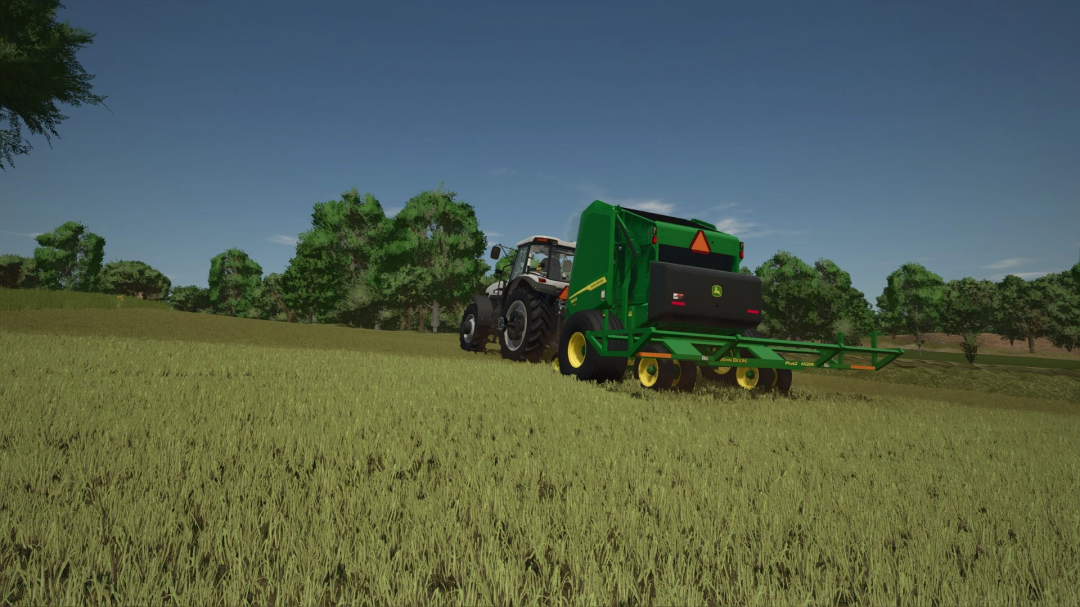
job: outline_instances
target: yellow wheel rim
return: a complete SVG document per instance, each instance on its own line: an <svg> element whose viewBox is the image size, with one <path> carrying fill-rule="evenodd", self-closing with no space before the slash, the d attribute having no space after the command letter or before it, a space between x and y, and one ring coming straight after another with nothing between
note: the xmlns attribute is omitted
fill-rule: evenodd
<svg viewBox="0 0 1080 607"><path fill-rule="evenodd" d="M576 369L581 367L584 363L586 355L586 341L582 332L575 332L570 338L568 345L567 354L569 364Z"/></svg>
<svg viewBox="0 0 1080 607"><path fill-rule="evenodd" d="M712 367L712 370L719 375L723 375L729 373L733 367L722 366L724 367Z"/></svg>
<svg viewBox="0 0 1080 607"><path fill-rule="evenodd" d="M760 375L758 369L754 368L739 367L736 371L736 378L738 385L746 389L751 389L757 386Z"/></svg>
<svg viewBox="0 0 1080 607"><path fill-rule="evenodd" d="M553 369L556 371L560 371L559 359L556 356L552 361Z"/></svg>
<svg viewBox="0 0 1080 607"><path fill-rule="evenodd" d="M681 378L681 366L679 361L675 360L674 359L673 363L675 371L674 378L672 385L673 388L678 385Z"/></svg>
<svg viewBox="0 0 1080 607"><path fill-rule="evenodd" d="M644 387L649 388L653 387L657 383L659 376L659 363L654 358L640 358L638 362L638 377L640 382Z"/></svg>

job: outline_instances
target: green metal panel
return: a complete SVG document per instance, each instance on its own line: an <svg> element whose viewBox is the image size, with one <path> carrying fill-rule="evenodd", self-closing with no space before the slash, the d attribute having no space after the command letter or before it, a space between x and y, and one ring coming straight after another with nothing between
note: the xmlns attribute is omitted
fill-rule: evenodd
<svg viewBox="0 0 1080 607"><path fill-rule="evenodd" d="M607 293L612 290L614 257L614 207L600 201L595 201L583 211L580 221L572 275L568 290L567 307L567 317L581 310L600 309L607 307L605 300ZM605 297L601 298L602 291Z"/></svg>

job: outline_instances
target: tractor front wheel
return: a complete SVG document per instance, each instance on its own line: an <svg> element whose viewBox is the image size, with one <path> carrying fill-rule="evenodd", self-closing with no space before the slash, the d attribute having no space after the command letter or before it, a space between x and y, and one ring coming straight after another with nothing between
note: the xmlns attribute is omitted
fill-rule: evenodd
<svg viewBox="0 0 1080 607"><path fill-rule="evenodd" d="M487 327L480 326L479 321L479 314L477 305L474 303L467 306L463 315L459 330L459 343L462 350L475 352L484 350L488 339L488 332Z"/></svg>

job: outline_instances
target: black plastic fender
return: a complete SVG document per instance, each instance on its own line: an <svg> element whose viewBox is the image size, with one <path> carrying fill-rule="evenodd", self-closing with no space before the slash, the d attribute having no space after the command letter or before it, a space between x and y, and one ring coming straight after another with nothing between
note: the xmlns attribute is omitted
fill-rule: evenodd
<svg viewBox="0 0 1080 607"><path fill-rule="evenodd" d="M493 311L491 302L489 298L486 294L473 294L474 303L476 304L478 313L477 323L482 327L488 328L492 327L492 319Z"/></svg>

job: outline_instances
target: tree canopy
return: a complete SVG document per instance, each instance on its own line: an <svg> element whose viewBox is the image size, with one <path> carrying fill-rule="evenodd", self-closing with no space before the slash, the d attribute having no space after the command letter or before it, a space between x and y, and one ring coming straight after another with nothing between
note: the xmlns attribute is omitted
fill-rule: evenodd
<svg viewBox="0 0 1080 607"><path fill-rule="evenodd" d="M944 282L941 277L917 263L906 263L887 277L887 285L883 293L877 300L879 309L882 310L885 324L893 330L899 329L915 336L916 343L921 352L922 333L933 330L938 326L944 292Z"/></svg>
<svg viewBox="0 0 1080 607"><path fill-rule="evenodd" d="M231 316L243 316L253 305L253 300L262 277L262 268L240 249L232 248L212 258L210 271L208 277L210 302L215 312L227 314Z"/></svg>
<svg viewBox="0 0 1080 607"><path fill-rule="evenodd" d="M858 310L853 300L850 276L829 260L821 259L812 267L789 252L779 251L753 272L762 280L762 330L771 336L800 340L828 340L835 337L834 331L847 310Z"/></svg>
<svg viewBox="0 0 1080 607"><path fill-rule="evenodd" d="M993 282L985 280L980 281L970 278L964 278L946 283L943 293L941 321L941 327L947 334L961 336L963 340L961 347L969 363L974 363L980 343L978 338L981 334L992 330L997 290Z"/></svg>
<svg viewBox="0 0 1080 607"><path fill-rule="evenodd" d="M28 154L33 146L22 136L22 125L33 135L43 135L50 144L52 136L60 137L55 127L67 117L60 113L56 103L78 106L83 104L104 105L105 97L92 93L94 76L87 73L76 58L76 52L93 41L94 34L56 20L57 11L64 6L58 0L2 0L0 4L0 122L6 121L7 127L0 130L0 169L6 169L5 163L13 166L14 156Z"/></svg>
<svg viewBox="0 0 1080 607"><path fill-rule="evenodd" d="M43 288L73 290L92 292L98 291L104 253L105 239L89 231L79 222L66 222L51 232L39 235L35 238L39 245L34 252L34 258L38 282Z"/></svg>
<svg viewBox="0 0 1080 607"><path fill-rule="evenodd" d="M171 285L170 279L156 269L141 261L129 261L121 260L107 263L103 266L100 283L102 292L132 296L142 293L146 299L163 299L168 296Z"/></svg>

